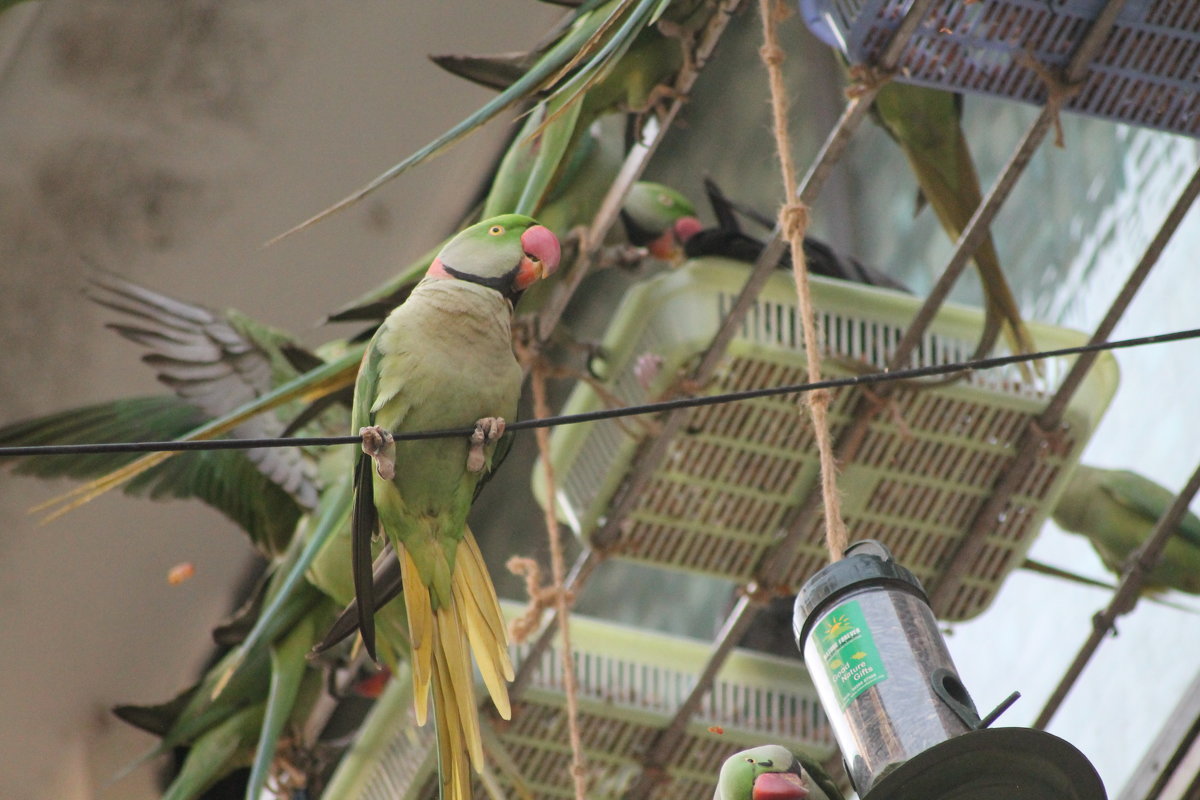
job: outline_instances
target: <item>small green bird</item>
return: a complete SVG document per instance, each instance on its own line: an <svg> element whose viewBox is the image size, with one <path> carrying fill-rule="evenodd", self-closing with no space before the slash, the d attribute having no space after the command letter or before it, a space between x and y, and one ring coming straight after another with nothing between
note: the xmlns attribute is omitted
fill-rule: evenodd
<svg viewBox="0 0 1200 800"><path fill-rule="evenodd" d="M627 236L631 244L645 248L653 257L666 261L674 262L682 260L684 244L704 228L697 217L695 207L683 194L664 184L643 181L634 184L630 189L622 206L620 217Z"/></svg>
<svg viewBox="0 0 1200 800"><path fill-rule="evenodd" d="M725 761L720 770L714 800L804 800L810 793L804 781L801 762L787 749L778 745L764 745L736 753Z"/></svg>
<svg viewBox="0 0 1200 800"><path fill-rule="evenodd" d="M1119 576L1128 558L1149 536L1156 522L1175 500L1174 493L1145 477L1128 470L1103 469L1080 464L1076 468L1052 513L1053 520L1065 530L1087 537L1107 568ZM1166 545L1159 563L1146 577L1144 591L1151 593L1171 589L1191 594L1200 594L1200 517L1188 510L1183 516Z"/></svg>
<svg viewBox="0 0 1200 800"><path fill-rule="evenodd" d="M898 144L909 162L924 198L928 201L950 239L957 240L982 201L979 180L961 124L962 96L951 92L891 81L878 91L872 110L880 124ZM992 237L989 232L973 255L985 295L988 318L1002 326L1013 352L1033 352L1036 348L1024 324L1014 296L1002 269Z"/></svg>
<svg viewBox="0 0 1200 800"><path fill-rule="evenodd" d="M483 762L469 651L473 654L498 712L506 719L511 714L505 681L513 679L505 631L493 585L466 521L477 483L504 453L497 448L506 420L515 417L523 376L511 344L512 305L524 290L556 269L561 255L557 236L528 216L509 214L490 218L464 229L444 246L407 300L389 315L366 348L355 388L351 428L362 433L364 453L356 464L352 538L353 566L360 630L369 654L375 656L372 536L380 526L399 556L408 624L417 722L424 725L432 686L444 797L469 798L468 760L479 769ZM393 441L394 433L474 427L472 438Z"/></svg>

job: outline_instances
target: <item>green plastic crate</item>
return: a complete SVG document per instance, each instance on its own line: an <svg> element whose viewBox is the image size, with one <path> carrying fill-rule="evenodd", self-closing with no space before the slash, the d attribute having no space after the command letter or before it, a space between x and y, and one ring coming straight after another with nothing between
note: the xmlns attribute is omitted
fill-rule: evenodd
<svg viewBox="0 0 1200 800"><path fill-rule="evenodd" d="M580 726L588 763L589 798L618 798L642 770L641 759L650 743L690 692L711 653L710 643L645 631L581 616L572 616L571 630L579 687ZM835 753L836 743L802 662L736 649L722 668L667 767L671 781L655 791L657 797L685 800L711 796L720 765L731 752L773 741L820 759ZM437 797L435 746L432 723L421 730L414 725L410 677L406 673L393 680L369 716L358 739L335 774L329 787L340 800L389 800ZM494 736L485 733L485 752L503 748L536 798L570 798L574 797L558 638L542 659L510 722L496 721ZM489 771L504 797L521 797L510 775L498 767L489 752ZM504 602L504 610L509 619L524 611L519 605ZM527 648L518 645L511 650L519 667ZM473 796L489 796L476 775Z"/></svg>
<svg viewBox="0 0 1200 800"><path fill-rule="evenodd" d="M851 539L878 538L923 581L930 583L1011 458L1015 439L1046 402L1071 363L1067 358L1043 361L1044 376L1027 383L1016 366L978 372L948 387L894 392L892 407L877 415L854 462L842 465L843 511ZM785 517L819 481L816 450L808 417L799 398L786 396L696 408L631 512L611 555L746 583L776 540ZM647 281L626 294L603 341L609 354L607 390L624 405L656 399L703 351L747 278L746 264L708 257ZM1061 490L1065 478L1105 410L1118 383L1115 359L1102 354L1065 414L1066 426L1022 482L943 616L963 620L984 611L1006 575L1020 563ZM601 523L647 429L634 418L559 427L551 443L560 515L581 537L590 536ZM881 369L921 302L916 296L813 276L812 293L824 346L823 377L848 376L850 362ZM803 383L806 377L793 280L788 272L773 274L730 345L708 393ZM947 304L938 314L912 358L912 366L961 362L971 359L984 321L982 310ZM785 571L785 588L794 589L827 562L822 517L816 514ZM1040 350L1084 344L1082 333L1029 322L1029 331ZM562 412L577 413L602 408L605 401L581 382L570 396ZM634 375L634 364L645 353L662 358L662 370L647 391ZM847 424L852 391L835 391L829 414L835 437ZM533 477L534 493L545 503L540 464Z"/></svg>

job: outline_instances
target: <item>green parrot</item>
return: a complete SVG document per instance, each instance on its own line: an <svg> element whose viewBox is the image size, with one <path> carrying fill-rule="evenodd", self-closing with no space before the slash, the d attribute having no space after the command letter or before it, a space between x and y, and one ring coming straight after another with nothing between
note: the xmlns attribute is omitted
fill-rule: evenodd
<svg viewBox="0 0 1200 800"><path fill-rule="evenodd" d="M1131 471L1103 469L1080 464L1076 468L1052 512L1052 518L1062 529L1087 537L1107 568L1120 576L1127 559L1149 536L1155 523L1174 501L1175 494L1145 477ZM1151 593L1172 589L1191 594L1200 594L1200 517L1188 510L1184 515L1168 541L1158 564L1146 577L1144 592Z"/></svg>
<svg viewBox="0 0 1200 800"><path fill-rule="evenodd" d="M644 67L643 55L654 63L663 55L681 65L686 57L679 42L656 41L662 23L679 30L681 38L698 29L715 9L702 0L611 0L583 3L569 12L546 40L529 55L526 63L503 65L502 74L488 78L489 85L504 86L497 96L453 127L338 202L271 240L277 241L355 203L389 181L449 148L503 111L519 103L538 99L546 113L535 138L540 139L529 181L521 191L517 202L497 211L531 213L539 208L574 140L587 129L595 116L615 107L640 108L655 98L658 70ZM455 61L459 57L445 57L438 61ZM486 63L492 59L464 59ZM639 54L626 61L631 52Z"/></svg>
<svg viewBox="0 0 1200 800"><path fill-rule="evenodd" d="M890 81L877 94L872 108L874 116L901 148L910 164L922 193L950 238L957 241L981 202L979 180L961 124L962 96L954 93ZM988 232L974 255L986 300L986 312L991 323L1000 325L1014 353L1034 352L1036 348L1024 324L1014 296L1002 269L992 237Z"/></svg>
<svg viewBox="0 0 1200 800"><path fill-rule="evenodd" d="M610 0L574 9L543 42L528 52L497 56L434 55L433 60L447 70L501 93L478 114L487 116L520 98L537 99L500 161L480 211L482 218L512 212L531 214L563 240L578 226L590 224L626 155L622 135L609 123L617 113L646 113L669 90L665 89L685 61L684 42L658 30L664 25L687 37L707 20L712 8L697 0L669 4L659 0ZM328 321L378 320L403 299L428 268L441 244L388 281L332 313ZM390 170L350 197L293 230L298 230L335 209L347 205L474 129L475 114L458 128ZM545 302L543 293L536 290L526 297L521 313L527 313Z"/></svg>
<svg viewBox="0 0 1200 800"><path fill-rule="evenodd" d="M324 683L324 672L311 664L306 656L317 635L332 617L336 605L307 585L295 594L283 630L268 645L244 654L237 645L211 667L197 683L165 703L147 706L123 705L113 708L114 714L127 723L160 737L160 743L126 768L125 772L152 758L182 745L191 748L183 769L168 788L166 796L184 800L198 796L208 786L238 767L252 766L249 796L258 797L278 753L278 745L288 728L301 729ZM216 630L213 637L229 634Z"/></svg>
<svg viewBox="0 0 1200 800"><path fill-rule="evenodd" d="M922 198L931 205L941 225L951 239L957 241L981 202L979 179L961 123L963 97L959 94L890 80L878 91L871 109L873 118L902 149L914 173ZM1032 352L1036 349L1022 319L1014 296L1001 267L993 240L989 232L973 254L986 300L987 324L981 350L990 349L987 332L1002 331L1014 353ZM824 15L822 5L816 0L799 0L801 15L812 33L841 54L838 40Z"/></svg>
<svg viewBox="0 0 1200 800"><path fill-rule="evenodd" d="M222 314L157 292L110 273L98 271L92 275L87 294L95 302L122 315L107 327L150 351L142 358L174 394L123 398L6 425L0 429L0 446L173 439L258 397L323 361L295 344L290 337L230 309ZM269 559L284 551L301 515L316 505L318 488L313 455L297 447L184 453L145 471L126 484L125 492L153 497L195 497L212 506L246 530L256 547ZM71 457L41 456L22 459L13 471L38 477L96 478L133 462L137 454L91 454ZM231 435L241 438L277 437L296 425L287 420L302 412L295 405L246 420L231 429Z"/></svg>
<svg viewBox="0 0 1200 800"><path fill-rule="evenodd" d="M721 767L713 800L804 800L809 794L801 761L786 748L778 745L765 745L738 752L727 759ZM841 794L830 795L830 800L841 800Z"/></svg>
<svg viewBox="0 0 1200 800"><path fill-rule="evenodd" d="M684 244L704 228L696 215L696 209L689 199L673 188L660 183L642 181L634 184L630 189L620 212L620 217L629 242L637 247L645 247L650 254L656 258L673 263L682 260Z"/></svg>
<svg viewBox="0 0 1200 800"><path fill-rule="evenodd" d="M505 681L513 678L506 633L492 583L465 519L481 475L492 468L505 420L515 417L523 375L511 346L512 305L524 290L556 269L561 255L557 236L528 216L509 214L486 219L461 231L444 246L408 299L390 314L366 347L355 388L351 428L363 434L363 452L356 465L352 542L354 580L360 630L369 655L376 655L371 537L380 526L397 553L408 622L416 717L420 725L427 721L429 692L432 686L444 797L465 798L470 794L469 763L481 770L483 760L468 644L499 714L507 719L511 714ZM476 427L471 439L392 440L393 433Z"/></svg>

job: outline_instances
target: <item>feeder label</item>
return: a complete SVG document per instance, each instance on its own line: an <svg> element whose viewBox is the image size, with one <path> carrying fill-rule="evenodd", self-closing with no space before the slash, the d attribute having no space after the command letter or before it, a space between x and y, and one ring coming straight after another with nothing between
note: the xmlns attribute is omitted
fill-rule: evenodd
<svg viewBox="0 0 1200 800"><path fill-rule="evenodd" d="M854 600L839 606L823 618L814 631L822 658L836 695L843 710L857 697L869 687L886 679L887 673L858 601Z"/></svg>

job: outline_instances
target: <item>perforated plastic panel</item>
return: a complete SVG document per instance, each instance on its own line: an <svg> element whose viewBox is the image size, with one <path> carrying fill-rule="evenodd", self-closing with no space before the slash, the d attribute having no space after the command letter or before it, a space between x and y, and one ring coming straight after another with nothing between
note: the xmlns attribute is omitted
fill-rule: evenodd
<svg viewBox="0 0 1200 800"><path fill-rule="evenodd" d="M922 390L901 389L875 419L854 462L842 465L839 481L850 538L879 538L923 581L930 582L1010 460L1015 437L1040 410L1070 364L1065 359L1043 362L1044 375L1028 383L1015 366L974 373L957 384ZM673 440L667 458L638 499L611 553L620 557L747 582L777 538L786 516L817 482L817 461L808 417L796 397L779 397L704 407L691 412L684 432ZM747 277L744 263L707 258L647 282L626 295L603 343L611 354L609 390L624 404L656 399L706 345ZM1115 360L1102 356L1066 413L1066 429L1048 439L1039 463L1025 477L943 616L961 620L982 612L1005 577L1020 562L1061 489L1062 469L1074 462L1110 400L1117 381ZM589 536L599 527L648 427L634 419L561 427L551 437L561 515L581 536ZM882 367L920 303L914 296L815 277L811 283L825 350L825 377ZM773 275L736 336L708 393L805 382L803 356L791 277ZM912 359L912 365L953 363L971 358L983 323L981 310L944 306ZM786 587L794 589L827 562L822 520L814 519L784 574ZM1040 349L1082 344L1082 334L1031 323L1028 328ZM662 359L662 371L646 390L635 376L634 363L648 352ZM603 406L601 397L581 383L563 409L575 414ZM835 438L846 425L851 391L834 392L830 416ZM544 485L535 473L535 494Z"/></svg>
<svg viewBox="0 0 1200 800"><path fill-rule="evenodd" d="M991 94L1041 105L1047 97L1046 85L1020 55L1025 52L1049 67L1064 67L1104 5L1102 0L937 0L907 47L899 65L901 80L942 88ZM1064 105L1068 109L1117 121L1196 136L1200 134L1200 4L1190 0L1128 0L1095 60L1082 90ZM818 16L834 30L851 62L870 62L882 50L912 0L801 0L807 17Z"/></svg>
<svg viewBox="0 0 1200 800"><path fill-rule="evenodd" d="M580 689L580 726L589 765L589 798L618 798L641 770L641 760L654 737L688 695L709 655L708 643L642 631L575 615L571 629ZM770 740L821 759L835 752L833 737L807 674L799 661L736 650L725 664L671 761L670 780L655 795L680 800L711 796L720 764L734 751ZM574 797L559 650L554 646L544 654L525 697L515 705L512 722L497 721L495 737L484 737L491 772L503 796L520 797L516 782L528 787L536 798ZM410 678L406 673L394 679L364 726L359 740L334 778L339 797L354 800L437 797L433 728L416 729L412 711ZM494 759L499 750L504 752L521 775L517 779ZM524 660L525 647L513 648L517 664ZM477 777L474 796L487 796ZM520 610L504 603L509 616Z"/></svg>

